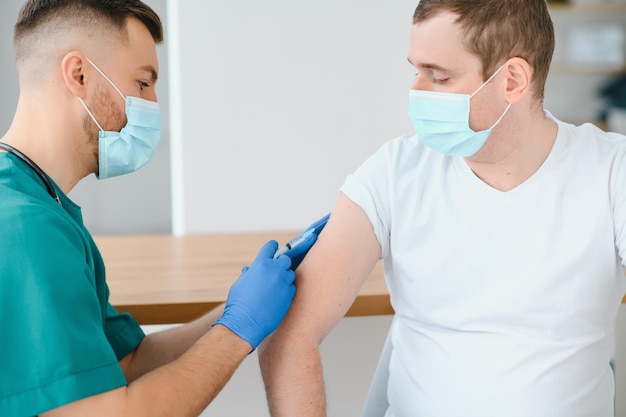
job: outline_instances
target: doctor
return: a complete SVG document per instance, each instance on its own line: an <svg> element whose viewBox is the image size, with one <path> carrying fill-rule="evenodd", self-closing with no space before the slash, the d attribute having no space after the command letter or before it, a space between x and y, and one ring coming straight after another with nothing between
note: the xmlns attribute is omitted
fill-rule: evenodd
<svg viewBox="0 0 626 417"><path fill-rule="evenodd" d="M274 260L277 242L269 241L230 289L226 306L186 325L146 337L130 315L117 313L109 303L103 261L88 231L83 226L80 209L66 195L81 179L94 172L100 180L132 172L150 161L160 138L160 114L154 87L159 71L155 46L163 39L161 22L155 12L139 0L28 0L20 11L14 37L20 97L13 123L0 142L0 327L3 333L0 348L0 415L16 417L149 416L197 416L210 403L246 356L278 325L289 307L295 292L292 259L300 259L316 239L312 234L303 245Z"/></svg>

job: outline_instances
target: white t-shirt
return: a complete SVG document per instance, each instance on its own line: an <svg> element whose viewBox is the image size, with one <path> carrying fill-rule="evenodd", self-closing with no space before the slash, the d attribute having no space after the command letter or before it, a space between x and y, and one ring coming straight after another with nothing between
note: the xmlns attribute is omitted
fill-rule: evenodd
<svg viewBox="0 0 626 417"><path fill-rule="evenodd" d="M589 124L578 127L558 121L558 135L548 158L533 176L510 192L496 191L476 177L463 158L444 156L424 146L415 136L404 136L387 143L364 163L344 184L341 191L366 212L381 244L386 280L396 314L392 335L387 417L613 417L614 376L609 363L613 353L614 323L626 286L622 263L626 256L626 136L606 133Z"/></svg>

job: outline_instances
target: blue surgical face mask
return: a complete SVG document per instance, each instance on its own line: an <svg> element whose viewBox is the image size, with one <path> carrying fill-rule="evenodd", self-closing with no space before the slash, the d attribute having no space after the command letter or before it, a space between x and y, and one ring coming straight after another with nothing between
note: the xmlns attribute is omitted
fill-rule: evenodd
<svg viewBox="0 0 626 417"><path fill-rule="evenodd" d="M99 171L97 175L98 179L104 179L125 174L136 171L150 161L160 141L161 135L161 123L159 103L142 99L138 97L124 96L117 86L87 57L88 62L109 82L125 101L125 111L127 122L120 132L104 130L79 96L80 101L91 118L100 130L99 135Z"/></svg>
<svg viewBox="0 0 626 417"><path fill-rule="evenodd" d="M503 113L490 128L476 132L469 127L470 99L495 77L503 67L501 67L472 94L445 93L419 90L410 90L409 103L409 114L418 138L426 145L437 151L446 155L467 157L475 154L483 146L494 127L500 122L511 106L510 102Z"/></svg>

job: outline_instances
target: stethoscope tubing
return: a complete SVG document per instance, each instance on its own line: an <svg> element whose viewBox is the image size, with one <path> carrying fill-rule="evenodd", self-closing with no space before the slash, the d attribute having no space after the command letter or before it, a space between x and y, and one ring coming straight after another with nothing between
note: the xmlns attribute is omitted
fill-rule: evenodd
<svg viewBox="0 0 626 417"><path fill-rule="evenodd" d="M30 158L14 147L3 142L0 142L0 148L1 148L14 155L29 166L43 182L46 188L49 195L54 199L61 205L60 199L55 189L50 180L43 170L33 161Z"/></svg>

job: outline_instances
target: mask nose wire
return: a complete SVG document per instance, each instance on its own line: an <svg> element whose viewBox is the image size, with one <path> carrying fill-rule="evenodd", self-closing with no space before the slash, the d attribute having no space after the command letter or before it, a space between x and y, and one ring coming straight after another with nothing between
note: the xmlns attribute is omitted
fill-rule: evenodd
<svg viewBox="0 0 626 417"><path fill-rule="evenodd" d="M119 89L103 71L97 66L87 57L86 58L86 59L96 70L99 73L110 83L121 97L126 101L126 97Z"/></svg>

